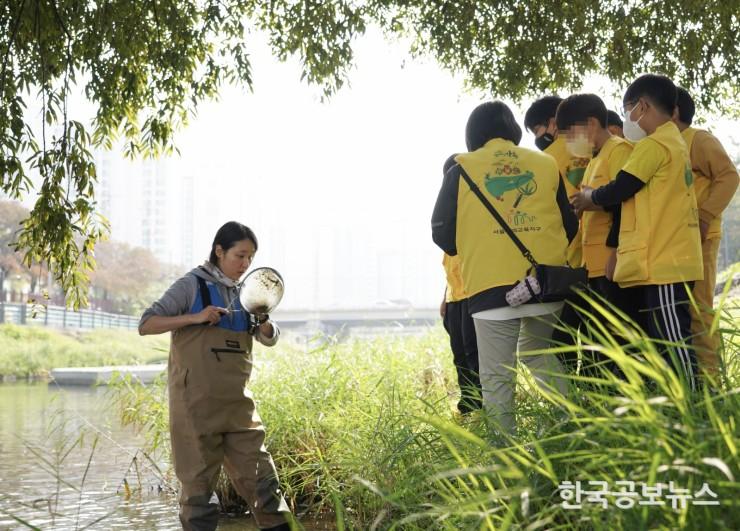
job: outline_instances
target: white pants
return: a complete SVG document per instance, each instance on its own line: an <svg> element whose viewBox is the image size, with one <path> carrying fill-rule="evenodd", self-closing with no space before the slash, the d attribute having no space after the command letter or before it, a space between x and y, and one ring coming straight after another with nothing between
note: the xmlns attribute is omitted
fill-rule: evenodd
<svg viewBox="0 0 740 531"><path fill-rule="evenodd" d="M497 419L504 429L513 432L515 427L514 410L514 394L516 378L517 351L524 353L530 351L548 348L556 316L554 313L540 316L500 320L474 319L477 338L483 404L488 414ZM544 383L564 394L567 389L567 383L564 378L553 374L562 375L562 367L555 354L521 355L521 361L526 363L538 385L544 388Z"/></svg>

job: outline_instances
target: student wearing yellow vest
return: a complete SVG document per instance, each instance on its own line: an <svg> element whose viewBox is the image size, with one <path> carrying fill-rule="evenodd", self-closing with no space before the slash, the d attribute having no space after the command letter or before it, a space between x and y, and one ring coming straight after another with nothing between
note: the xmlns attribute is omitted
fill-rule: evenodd
<svg viewBox="0 0 740 531"><path fill-rule="evenodd" d="M567 151L565 139L559 133L555 118L558 105L564 100L557 95L543 97L535 101L529 108L525 114L524 121L525 128L535 135L535 143L538 148L554 158L557 164L560 175L564 182L566 194L569 197L579 189L585 170L590 158L574 156ZM575 237L568 247L567 257L568 263L572 266L578 266L581 262L581 237Z"/></svg>
<svg viewBox="0 0 740 531"><path fill-rule="evenodd" d="M593 94L576 94L568 97L559 105L556 116L558 131L565 140L567 149L573 156L590 160L581 184L594 189L613 181L631 154L633 147L627 140L611 134L609 129L608 112L602 99ZM613 224L613 216L619 214L619 205L609 209L583 212L580 233L582 248L582 265L587 268L589 277L589 289L595 294L605 299L641 326L639 309L643 294L641 287L623 288L607 278L607 266L616 256L617 241L609 241L608 237ZM585 317L567 302L560 320L571 329L577 328ZM556 343L574 344L573 334L565 330L556 330L553 339ZM581 298L573 302L580 308L588 308L588 302Z"/></svg>
<svg viewBox="0 0 740 531"><path fill-rule="evenodd" d="M695 104L689 92L677 86L678 95L677 108L674 119L686 143L689 152L699 213L699 225L702 244L704 279L695 281L693 295L698 308L692 307L692 326L693 342L696 349L698 364L701 371L716 378L719 374L720 363L718 334L710 334L713 317L713 303L717 269L717 262L721 233L721 215L731 201L738 187L738 171L717 138L708 131L695 128L691 126L695 112Z"/></svg>
<svg viewBox="0 0 740 531"><path fill-rule="evenodd" d="M459 412L465 414L482 407L479 375L477 342L473 320L468 310L467 295L463 284L460 257L443 254L443 262L447 283L444 296L440 308L440 315L443 321L443 325L449 336L453 359L456 370L460 396L457 406ZM456 163L454 154L446 160L443 169L443 177Z"/></svg>
<svg viewBox="0 0 740 531"><path fill-rule="evenodd" d="M610 133L615 136L622 138L624 138L623 127L623 122L618 113L612 110L607 110L607 126Z"/></svg>
<svg viewBox="0 0 740 531"><path fill-rule="evenodd" d="M695 281L703 279L703 271L697 207L687 149L679 130L672 120L677 98L676 86L666 76L647 74L638 78L628 87L623 99L625 117L624 126L625 137L635 143L634 150L615 180L596 189L585 187L571 198L578 213L621 205L621 220L613 226L618 228L618 254L612 279L622 287L644 286L643 311L647 314L648 335L655 339L668 341L677 345L664 351L664 355L680 377L684 378L692 389L696 389L696 356L691 346L691 317L688 291Z"/></svg>
<svg viewBox="0 0 740 531"><path fill-rule="evenodd" d="M556 119L556 112L563 99L556 95L541 97L533 103L526 112L524 118L524 127L535 135L535 143L538 148L555 159L562 180L568 197L578 191L590 157L580 157L572 155L567 148L565 138L558 129ZM567 252L567 260L570 265L576 267L582 263L582 240L580 231L570 243ZM560 325L571 326L578 326L578 316L567 300L560 316ZM573 371L577 365L577 354L572 352L559 354L561 362L568 371ZM558 343L569 343L572 336L563 330L555 329L553 340ZM574 296L570 303L574 302L579 298Z"/></svg>
<svg viewBox="0 0 740 531"><path fill-rule="evenodd" d="M502 101L483 103L472 112L466 125L466 143L470 152L456 157L457 164L445 176L432 216L432 235L435 242L447 255L460 257L463 282L476 331L483 402L486 411L506 430L514 430L514 393L517 353L548 348L553 324L562 306L562 302L540 303L534 300L516 307L509 306L504 295L528 274L529 263L462 177L464 171L482 191L540 264L565 265L567 245L577 232L577 220L570 207L556 164L551 157L518 146L522 134L510 109ZM555 355L540 354L521 356L538 383L548 382L561 392L567 391L564 379L557 375L562 369Z"/></svg>

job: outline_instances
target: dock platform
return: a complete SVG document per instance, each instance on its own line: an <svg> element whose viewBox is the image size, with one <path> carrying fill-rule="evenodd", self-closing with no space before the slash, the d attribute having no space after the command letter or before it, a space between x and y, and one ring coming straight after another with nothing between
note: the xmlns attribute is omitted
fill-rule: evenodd
<svg viewBox="0 0 740 531"><path fill-rule="evenodd" d="M67 368L52 369L51 373L51 377L58 385L80 385L89 386L103 384L107 384L111 379L115 373L123 375L128 375L144 384L152 383L157 376L166 371L167 364L153 364L151 365L123 366L91 367Z"/></svg>

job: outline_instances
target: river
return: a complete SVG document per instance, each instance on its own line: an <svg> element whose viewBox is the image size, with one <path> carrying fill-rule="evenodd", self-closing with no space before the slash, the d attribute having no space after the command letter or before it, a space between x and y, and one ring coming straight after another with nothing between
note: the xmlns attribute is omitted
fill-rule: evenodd
<svg viewBox="0 0 740 531"><path fill-rule="evenodd" d="M174 493L162 489L164 482L154 466L138 452L143 440L130 428L120 426L116 410L110 407L105 388L59 387L52 383L0 383L0 529L30 529L21 520L37 528L61 530L93 529L108 530L180 530ZM218 530L256 530L248 517L222 518ZM157 463L162 470L166 470L166 463ZM128 485L128 497L124 479Z"/></svg>

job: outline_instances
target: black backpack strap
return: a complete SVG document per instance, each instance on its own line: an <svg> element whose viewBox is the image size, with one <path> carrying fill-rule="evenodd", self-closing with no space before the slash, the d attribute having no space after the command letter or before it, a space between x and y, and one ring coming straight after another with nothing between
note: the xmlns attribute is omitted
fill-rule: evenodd
<svg viewBox="0 0 740 531"><path fill-rule="evenodd" d="M196 276L198 282L202 303L204 309L212 304L211 296L206 282L203 278Z"/></svg>
<svg viewBox="0 0 740 531"><path fill-rule="evenodd" d="M532 298L538 298L538 296L534 291L531 285L530 284L529 278L524 278L524 283Z"/></svg>
<svg viewBox="0 0 740 531"><path fill-rule="evenodd" d="M459 166L461 175L467 183L471 190L478 198L484 206L492 215L497 221L501 227L517 247L524 257L529 261L532 266L537 267L538 265L532 254L511 229L505 221L493 206L483 194L478 186L473 181L460 164Z"/></svg>

